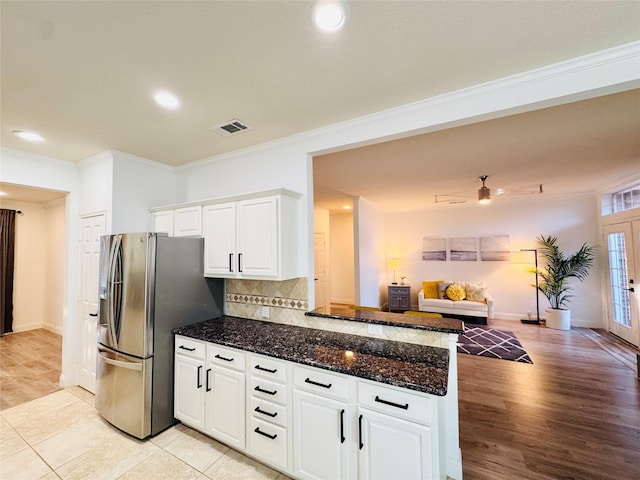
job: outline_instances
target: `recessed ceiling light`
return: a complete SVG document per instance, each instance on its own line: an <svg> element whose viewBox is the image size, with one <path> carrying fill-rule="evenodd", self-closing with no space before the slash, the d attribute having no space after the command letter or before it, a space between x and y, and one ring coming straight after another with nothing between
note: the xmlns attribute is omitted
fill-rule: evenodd
<svg viewBox="0 0 640 480"><path fill-rule="evenodd" d="M12 133L22 139L33 142L42 142L46 139L39 134L35 132L16 130L15 129Z"/></svg>
<svg viewBox="0 0 640 480"><path fill-rule="evenodd" d="M323 0L315 3L312 8L312 21L316 28L324 32L334 32L339 30L345 25L348 15L348 6L346 2L337 0Z"/></svg>
<svg viewBox="0 0 640 480"><path fill-rule="evenodd" d="M352 207L349 205L343 205L342 208L344 210L351 210Z"/></svg>
<svg viewBox="0 0 640 480"><path fill-rule="evenodd" d="M166 91L159 91L154 94L154 100L160 105L165 108L170 109L175 109L179 108L181 104L179 99L175 95L170 92Z"/></svg>

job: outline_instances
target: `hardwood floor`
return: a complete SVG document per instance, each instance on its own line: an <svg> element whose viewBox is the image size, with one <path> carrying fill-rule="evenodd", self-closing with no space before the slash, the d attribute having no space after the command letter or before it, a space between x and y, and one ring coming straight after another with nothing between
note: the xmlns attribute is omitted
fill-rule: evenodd
<svg viewBox="0 0 640 480"><path fill-rule="evenodd" d="M577 329L558 331L535 325L524 325L517 322L489 320L489 326L514 332L533 360L534 365L459 354L460 438L465 480L492 480L593 479L630 480L640 478L640 381L633 363L624 361L624 357L635 358L635 352L597 330Z"/></svg>
<svg viewBox="0 0 640 480"><path fill-rule="evenodd" d="M37 329L23 332L10 334L0 337L0 410L4 410L13 406L21 404L61 389L59 382L61 372L62 344L62 337L45 329Z"/></svg>

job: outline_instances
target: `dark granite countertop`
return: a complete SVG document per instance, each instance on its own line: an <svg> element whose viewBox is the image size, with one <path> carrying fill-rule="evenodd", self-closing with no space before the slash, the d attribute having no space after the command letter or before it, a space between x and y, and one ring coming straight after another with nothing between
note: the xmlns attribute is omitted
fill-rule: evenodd
<svg viewBox="0 0 640 480"><path fill-rule="evenodd" d="M347 308L325 307L321 307L312 311L306 312L305 315L327 318L332 318L345 320L401 327L419 329L449 333L459 334L464 332L464 323L460 320L448 318L426 317L415 315L407 315L400 313L364 310L358 310Z"/></svg>
<svg viewBox="0 0 640 480"><path fill-rule="evenodd" d="M442 396L446 395L449 363L449 350L445 349L340 333L227 316L213 319L175 329L175 334L232 347L289 361L359 377L421 392Z"/></svg>

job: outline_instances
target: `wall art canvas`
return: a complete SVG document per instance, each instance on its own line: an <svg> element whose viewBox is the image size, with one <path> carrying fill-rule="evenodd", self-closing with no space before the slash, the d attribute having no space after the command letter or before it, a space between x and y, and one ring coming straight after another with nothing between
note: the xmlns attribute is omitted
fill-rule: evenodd
<svg viewBox="0 0 640 480"><path fill-rule="evenodd" d="M478 257L477 250L477 237L467 237L463 238L450 238L450 261L477 261Z"/></svg>
<svg viewBox="0 0 640 480"><path fill-rule="evenodd" d="M510 239L509 235L497 235L495 236L480 237L479 241L480 249L480 257L482 261L510 261L511 256L510 251Z"/></svg>
<svg viewBox="0 0 640 480"><path fill-rule="evenodd" d="M434 238L424 237L422 243L422 260L427 261L446 261L447 248L446 245L446 238Z"/></svg>

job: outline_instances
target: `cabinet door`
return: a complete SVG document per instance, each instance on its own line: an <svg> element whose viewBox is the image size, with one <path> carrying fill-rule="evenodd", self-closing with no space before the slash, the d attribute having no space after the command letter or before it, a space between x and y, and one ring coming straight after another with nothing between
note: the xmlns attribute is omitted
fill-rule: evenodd
<svg viewBox="0 0 640 480"><path fill-rule="evenodd" d="M236 236L236 203L226 203L207 206L203 208L204 238L204 275L216 277L235 277L237 273Z"/></svg>
<svg viewBox="0 0 640 480"><path fill-rule="evenodd" d="M152 232L161 232L166 233L170 236L173 236L174 232L174 210L169 210L165 211L152 212Z"/></svg>
<svg viewBox="0 0 640 480"><path fill-rule="evenodd" d="M174 236L193 236L198 237L202 235L201 223L202 215L202 206L193 206L191 207L187 207L176 209L174 213L174 230L173 232Z"/></svg>
<svg viewBox="0 0 640 480"><path fill-rule="evenodd" d="M244 449L245 443L245 377L244 373L239 372L216 366L209 366L206 373L205 383L206 393L206 432L233 447Z"/></svg>
<svg viewBox="0 0 640 480"><path fill-rule="evenodd" d="M358 426L359 433L358 446L359 478L370 480L415 480L419 479L430 480L439 478L439 473L433 459L437 459L437 442L432 441L432 430L428 427L390 416L359 408L358 413Z"/></svg>
<svg viewBox="0 0 640 480"><path fill-rule="evenodd" d="M176 354L175 359L174 407L174 414L175 418L195 428L204 429L205 425L204 418L205 391L204 386L204 362L202 361Z"/></svg>
<svg viewBox="0 0 640 480"><path fill-rule="evenodd" d="M318 480L320 479L335 480L348 477L348 444L346 440L348 416L348 407L346 403L294 389L294 422L293 426L294 444L294 473L298 478Z"/></svg>
<svg viewBox="0 0 640 480"><path fill-rule="evenodd" d="M237 239L238 267L240 271L240 276L255 277L278 277L278 197L267 197L237 202Z"/></svg>

